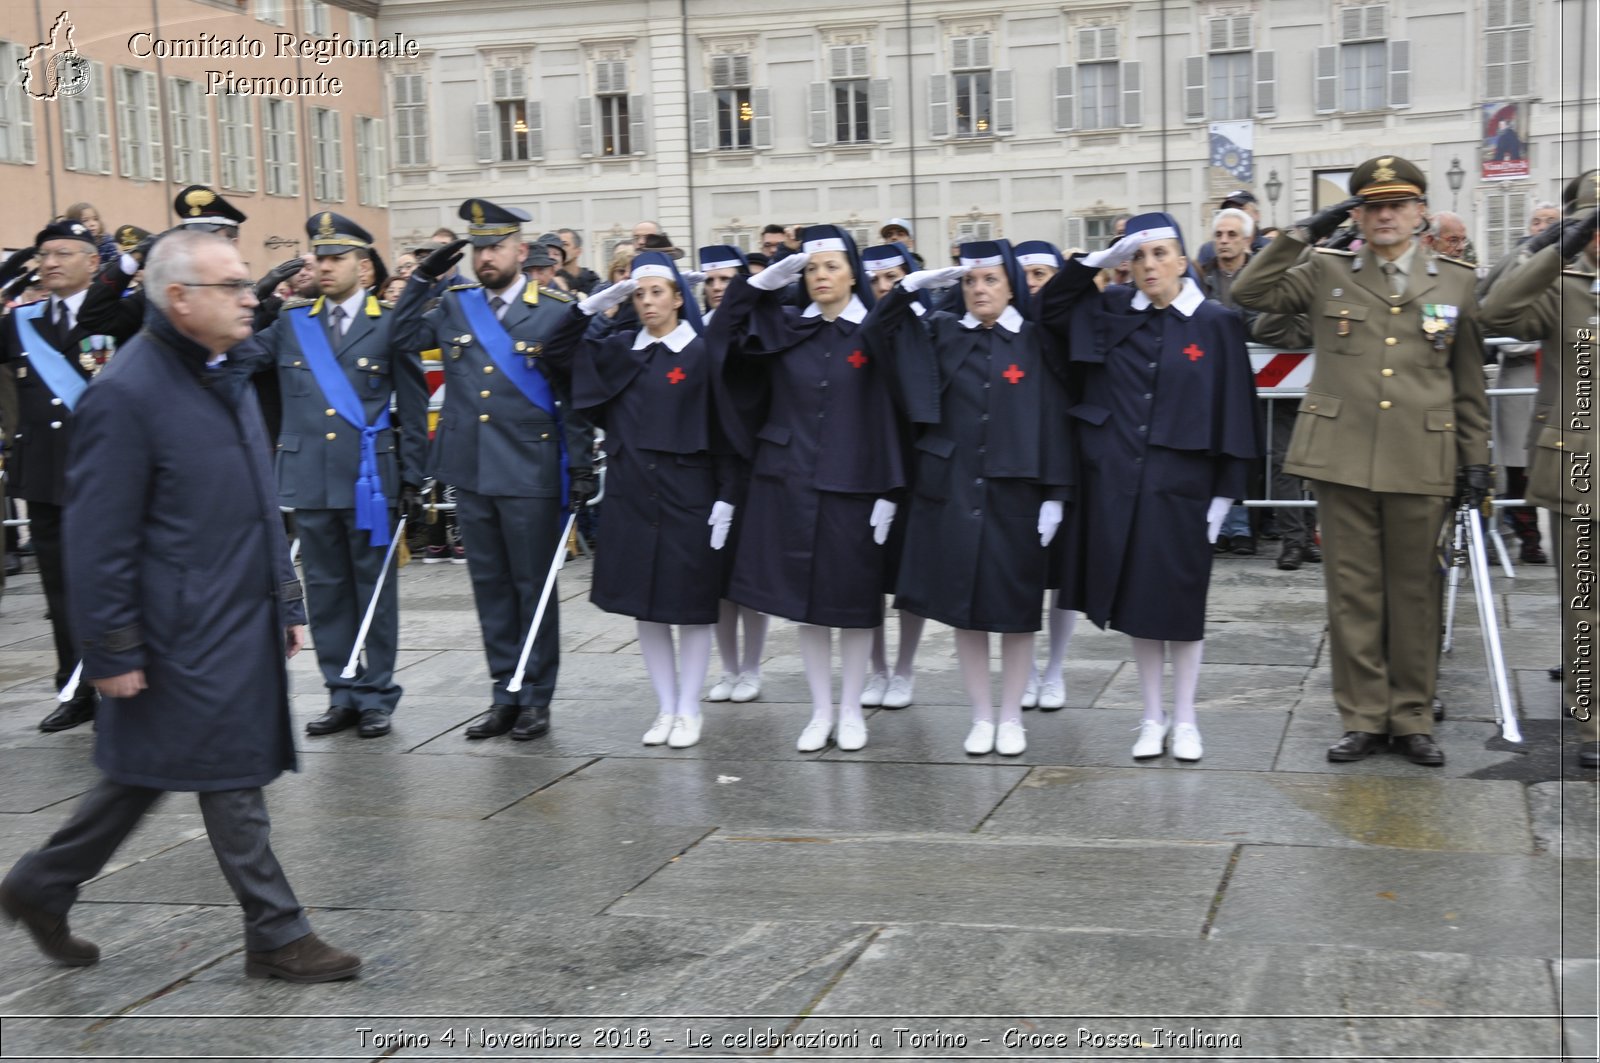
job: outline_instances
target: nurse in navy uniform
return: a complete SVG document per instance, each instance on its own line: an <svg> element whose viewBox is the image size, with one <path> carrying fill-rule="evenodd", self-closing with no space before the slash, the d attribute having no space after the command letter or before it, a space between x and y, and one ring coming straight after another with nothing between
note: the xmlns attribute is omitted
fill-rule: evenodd
<svg viewBox="0 0 1600 1063"><path fill-rule="evenodd" d="M1109 249L1071 260L1040 292L1040 320L1066 344L1073 368L1075 404L1070 409L1081 469L1072 548L1078 571L1066 573L1067 606L1132 637L1145 709L1133 755L1140 760L1161 756L1170 733L1173 758L1195 762L1203 755L1194 702L1203 650L1206 601L1214 541L1228 508L1246 492L1250 467L1263 453L1244 323L1239 314L1202 295L1189 267L1178 224L1164 212L1130 218L1125 236ZM1095 289L1096 272L1131 262L1134 285ZM1174 677L1174 716L1169 719L1162 706L1163 657L1170 651Z"/></svg>
<svg viewBox="0 0 1600 1063"><path fill-rule="evenodd" d="M802 248L751 278L735 277L719 309L717 327L729 330L723 374L736 415L723 418L736 449L753 457L753 475L729 595L734 602L800 623L799 643L812 699L812 716L796 744L802 753L822 750L832 735L841 750L860 750L868 738L860 702L873 630L882 623L887 539L904 479L901 420L892 399L888 367L864 351L860 330L873 298L850 235L835 226L811 226L802 232ZM831 629L840 628L840 693L836 711L831 692ZM808 306L785 306L784 289L803 273Z"/></svg>
<svg viewBox="0 0 1600 1063"><path fill-rule="evenodd" d="M910 418L926 427L915 443L916 459L896 605L952 627L974 721L964 747L969 754L1019 755L1027 748L1020 701L1033 667L1033 641L1040 622L1049 546L1060 526L1074 478L1068 426L1060 414L1067 404L1064 375L1052 339L1022 313L1029 301L1021 269L1006 242L982 241L961 244L959 266L914 272L896 284L870 316L864 330L870 347L893 352L895 359L924 361L929 372L901 371ZM919 291L961 284L956 311L928 314L924 333L910 310ZM1001 634L1001 701L997 727L991 689L989 632Z"/></svg>

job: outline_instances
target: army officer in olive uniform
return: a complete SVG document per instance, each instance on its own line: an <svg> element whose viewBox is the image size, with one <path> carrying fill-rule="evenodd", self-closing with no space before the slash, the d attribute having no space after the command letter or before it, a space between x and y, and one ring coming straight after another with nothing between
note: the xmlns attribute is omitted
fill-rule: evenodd
<svg viewBox="0 0 1600 1063"><path fill-rule="evenodd" d="M356 726L361 738L386 735L402 688L393 681L398 632L397 579L385 579L365 645L365 657L350 680L342 675L386 561L398 503L420 517L420 490L427 449L426 388L420 361L398 354L391 337L395 314L360 283L363 260L372 258L371 235L354 221L332 212L319 212L306 222L321 294L317 299L286 302L277 320L257 336L270 364L275 363L283 404L276 450L276 473L280 504L295 511L313 641L330 700L325 714L307 724L307 734L324 735Z"/></svg>
<svg viewBox="0 0 1600 1063"><path fill-rule="evenodd" d="M1441 600L1436 544L1461 476L1463 497L1480 504L1487 492L1489 419L1471 265L1434 255L1415 238L1422 225L1426 179L1414 163L1388 155L1357 166L1349 184L1354 198L1309 218L1259 252L1235 281L1233 295L1242 307L1270 313L1306 313L1312 320L1317 358L1283 470L1313 481L1325 553L1333 690L1346 734L1327 751L1330 761L1357 761L1387 744L1418 764L1441 765L1445 757L1433 740L1431 702L1436 688ZM1319 249L1299 261L1307 245L1327 235L1353 212L1366 244L1359 252Z"/></svg>
<svg viewBox="0 0 1600 1063"><path fill-rule="evenodd" d="M446 371L446 396L431 454L431 476L457 488L457 521L466 552L493 688L491 710L465 732L473 740L510 733L514 740L534 739L548 731L559 656L558 599L551 598L519 691L508 690L561 534L565 508L588 501L596 492L590 441L575 431L569 437L563 416L570 407L570 360L589 318L571 312L571 295L535 285L521 275L523 211L472 198L460 207L473 246L472 267L480 283L450 286L432 311L425 306L440 278L448 276L468 241L461 239L434 252L415 269L397 306L396 343L410 355L437 348Z"/></svg>
<svg viewBox="0 0 1600 1063"><path fill-rule="evenodd" d="M1593 645L1600 622L1592 589L1581 588L1579 575L1594 568L1575 564L1581 543L1593 551L1596 507L1600 502L1591 465L1596 443L1593 415L1577 401L1581 359L1588 377L1600 352L1595 333L1600 332L1600 281L1596 275L1600 244L1596 239L1597 177L1595 170L1578 179L1566 206L1569 217L1554 240L1496 280L1482 304L1484 329L1530 341L1542 341L1545 354L1540 398L1551 398L1551 405L1542 409L1543 422L1535 421L1526 497L1530 504L1550 509L1561 602L1565 711L1578 725L1581 766L1600 769L1600 708L1595 705ZM1579 636L1587 623L1588 655Z"/></svg>

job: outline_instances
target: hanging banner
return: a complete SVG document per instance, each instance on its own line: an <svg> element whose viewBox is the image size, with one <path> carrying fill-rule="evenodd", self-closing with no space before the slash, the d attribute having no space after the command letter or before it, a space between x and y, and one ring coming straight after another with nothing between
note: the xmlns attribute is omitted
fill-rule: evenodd
<svg viewBox="0 0 1600 1063"><path fill-rule="evenodd" d="M1226 171L1232 179L1241 183L1253 182L1253 121L1219 122L1210 124L1210 167Z"/></svg>
<svg viewBox="0 0 1600 1063"><path fill-rule="evenodd" d="M1482 104L1481 179L1485 181L1528 178L1531 173L1527 153L1526 104L1516 101L1493 101Z"/></svg>

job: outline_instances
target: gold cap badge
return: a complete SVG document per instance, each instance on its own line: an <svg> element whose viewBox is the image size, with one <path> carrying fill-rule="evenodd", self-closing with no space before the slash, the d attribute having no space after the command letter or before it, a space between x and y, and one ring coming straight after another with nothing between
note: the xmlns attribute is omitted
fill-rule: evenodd
<svg viewBox="0 0 1600 1063"><path fill-rule="evenodd" d="M195 189L186 194L185 201L191 216L199 216L203 213L203 209L215 201L216 197L214 193L207 189Z"/></svg>

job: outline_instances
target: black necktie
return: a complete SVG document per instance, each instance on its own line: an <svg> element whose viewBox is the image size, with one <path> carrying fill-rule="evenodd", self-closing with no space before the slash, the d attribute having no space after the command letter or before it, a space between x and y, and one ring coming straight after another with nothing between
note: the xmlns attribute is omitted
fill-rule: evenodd
<svg viewBox="0 0 1600 1063"><path fill-rule="evenodd" d="M72 329L69 307L64 300L56 299L54 307L54 323L58 345L65 345Z"/></svg>

